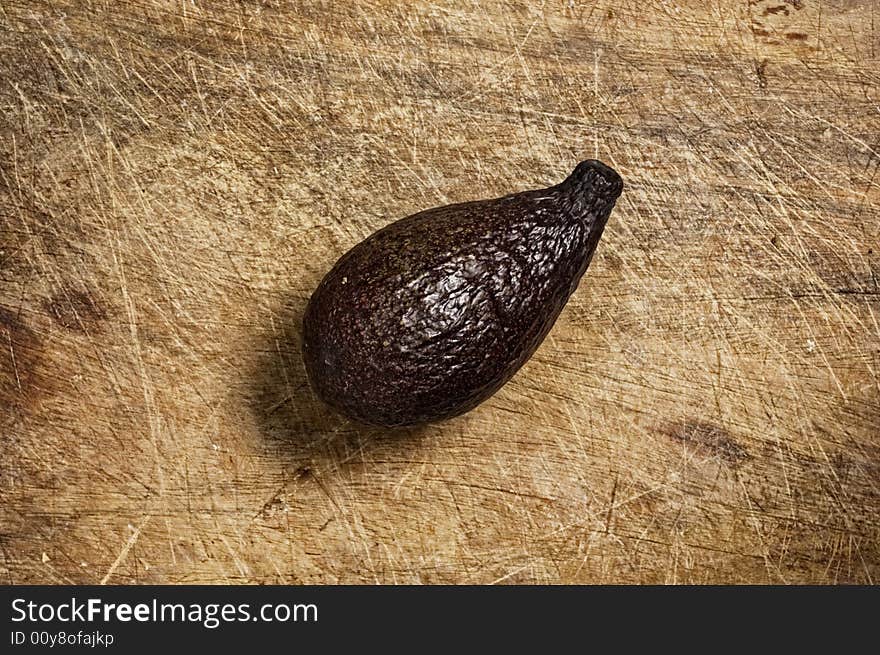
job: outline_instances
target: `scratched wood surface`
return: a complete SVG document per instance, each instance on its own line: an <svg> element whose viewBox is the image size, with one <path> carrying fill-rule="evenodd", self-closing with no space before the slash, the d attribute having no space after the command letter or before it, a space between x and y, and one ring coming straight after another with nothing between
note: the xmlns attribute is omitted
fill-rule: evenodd
<svg viewBox="0 0 880 655"><path fill-rule="evenodd" d="M870 1L561 2L357 3L3 0L0 7L0 576L7 582L599 583L877 582L880 565L880 6ZM628 184L583 283L536 356L501 392L464 418L398 433L356 426L326 411L309 392L300 358L299 318L310 291L341 253L385 223L423 208L556 183L581 159L596 156L618 168Z"/></svg>

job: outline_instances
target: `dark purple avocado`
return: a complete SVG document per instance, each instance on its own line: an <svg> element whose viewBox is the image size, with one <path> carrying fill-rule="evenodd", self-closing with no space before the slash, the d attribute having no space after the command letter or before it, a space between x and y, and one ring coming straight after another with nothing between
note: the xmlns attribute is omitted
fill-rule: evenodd
<svg viewBox="0 0 880 655"><path fill-rule="evenodd" d="M548 333L587 268L609 216L624 186L620 175L597 160L582 161L565 181L549 188L429 209L396 221L365 239L342 256L313 293L304 315L303 356L311 386L320 398L343 414L362 423L393 427L439 421L467 412L492 395L528 360Z"/></svg>

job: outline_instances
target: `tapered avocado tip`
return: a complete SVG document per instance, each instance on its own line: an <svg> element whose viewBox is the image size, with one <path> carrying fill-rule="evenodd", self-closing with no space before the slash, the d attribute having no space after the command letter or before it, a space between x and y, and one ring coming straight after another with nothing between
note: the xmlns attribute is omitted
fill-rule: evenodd
<svg viewBox="0 0 880 655"><path fill-rule="evenodd" d="M609 200L613 200L619 197L623 190L623 181L621 177L615 170L598 160L592 159L580 162L569 177L563 182L563 186L573 192L592 194Z"/></svg>

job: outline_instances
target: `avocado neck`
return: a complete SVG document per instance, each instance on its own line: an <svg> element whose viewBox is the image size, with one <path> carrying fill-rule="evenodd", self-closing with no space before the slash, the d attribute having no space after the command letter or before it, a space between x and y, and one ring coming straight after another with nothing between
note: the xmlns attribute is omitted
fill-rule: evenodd
<svg viewBox="0 0 880 655"><path fill-rule="evenodd" d="M623 189L623 183L619 174L598 160L587 160L579 163L570 176L556 187L560 199L575 217L597 227L601 230Z"/></svg>

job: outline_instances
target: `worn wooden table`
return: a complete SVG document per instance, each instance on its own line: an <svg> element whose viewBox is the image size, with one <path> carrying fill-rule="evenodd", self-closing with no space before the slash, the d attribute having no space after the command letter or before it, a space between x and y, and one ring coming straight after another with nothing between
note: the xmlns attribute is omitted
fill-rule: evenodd
<svg viewBox="0 0 880 655"><path fill-rule="evenodd" d="M441 3L265 3L79 2L5 0L0 15L0 570L8 582L390 582L877 582L880 563L880 5L853 1ZM355 426L323 409L304 383L298 320L315 283L341 253L381 225L422 208L556 183L581 159L596 156L618 168L628 183L585 280L534 359L492 400L460 419L398 434Z"/></svg>

